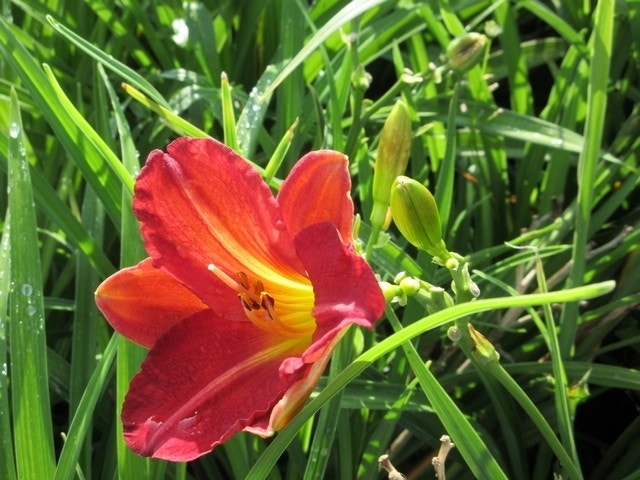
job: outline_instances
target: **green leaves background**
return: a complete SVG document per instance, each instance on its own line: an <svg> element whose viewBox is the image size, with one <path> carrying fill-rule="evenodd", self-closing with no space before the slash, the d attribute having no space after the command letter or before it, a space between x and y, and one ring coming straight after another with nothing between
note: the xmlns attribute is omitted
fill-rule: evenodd
<svg viewBox="0 0 640 480"><path fill-rule="evenodd" d="M635 0L556 3L536 0L448 2L357 0L242 2L113 2L106 0L3 1L0 22L0 159L3 219L0 271L0 478L384 478L376 459L387 451L397 469L414 478L434 478L428 462L444 432L458 445L446 461L450 478L549 478L555 471L567 478L632 478L638 467L632 441L640 427L636 412L640 399L638 304L638 141L640 23ZM237 146L250 161L274 174L273 188L302 154L314 148L335 148L350 155L363 245L369 232L372 169L382 124L399 97L410 107L414 135L407 174L428 186L439 203L447 247L469 259L482 299L427 316L419 299L392 306L374 333L354 331L304 412L270 442L242 434L193 465L170 465L136 457L122 444L116 412L144 352L112 333L93 305L93 289L102 278L144 256L130 202L133 180L147 153L182 134L228 138L232 106ZM388 282L401 271L449 289L448 273L411 248L394 227L372 253L372 266ZM446 337L446 328L460 318L469 321L498 347L505 373L481 371ZM483 32L489 21L496 34L485 60L464 75L446 74L444 54L451 39L467 31ZM182 21L190 33L184 46L172 38ZM231 102L223 104L221 72L229 78ZM275 150L287 152L277 172L270 160ZM598 429L587 415L597 416L609 430ZM623 417L625 427L613 430L615 414ZM590 394L577 396L586 383Z"/></svg>

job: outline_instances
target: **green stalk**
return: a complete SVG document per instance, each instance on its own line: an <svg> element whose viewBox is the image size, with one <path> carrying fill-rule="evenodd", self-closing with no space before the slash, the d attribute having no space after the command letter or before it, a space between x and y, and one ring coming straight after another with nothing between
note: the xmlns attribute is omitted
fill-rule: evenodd
<svg viewBox="0 0 640 480"><path fill-rule="evenodd" d="M124 434L121 419L122 406L132 378L139 370L140 365L146 354L146 350L130 341L123 339L119 344L117 351L116 400L116 432L117 466L119 479L125 480L143 478L150 478L150 463L148 459L141 457L130 450L124 442ZM120 267L132 266L146 256L140 236L138 222L133 213L131 193L124 184L121 193L121 210L122 208ZM126 121L122 107L117 98L114 91L109 87L106 75L101 72L115 112L116 123L121 141L121 153L123 167L128 171L132 178L140 170L140 164L129 126Z"/></svg>
<svg viewBox="0 0 640 480"><path fill-rule="evenodd" d="M574 463L579 470L580 463L574 436L573 431L573 423L567 394L569 387L567 376L562 360L559 339L550 303L542 306L544 314L548 334L549 348L553 372L553 377L555 382L554 389L554 395L558 421L558 426L563 444L571 454ZM539 257L536 257L536 271L539 289L543 293L547 293L548 291L542 263Z"/></svg>
<svg viewBox="0 0 640 480"><path fill-rule="evenodd" d="M314 436L308 456L315 461L308 461L303 480L320 480L327 477L326 469L338 427L338 422L341 416L341 410L342 390L324 406L319 414ZM352 348L353 329L349 329L338 344L332 358L329 370L329 379L335 378L349 362Z"/></svg>
<svg viewBox="0 0 640 480"><path fill-rule="evenodd" d="M445 239L449 223L449 216L453 202L453 193L455 176L457 132L456 118L458 106L458 100L459 82L456 82L451 97L447 119L446 136L446 148L445 153L438 176L438 180L435 187L434 196L439 209L441 222L442 235Z"/></svg>

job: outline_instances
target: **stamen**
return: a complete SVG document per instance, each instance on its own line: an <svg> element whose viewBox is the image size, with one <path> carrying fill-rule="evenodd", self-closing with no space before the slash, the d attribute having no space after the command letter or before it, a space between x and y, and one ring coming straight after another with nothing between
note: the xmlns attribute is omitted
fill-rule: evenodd
<svg viewBox="0 0 640 480"><path fill-rule="evenodd" d="M245 313L251 322L259 328L279 333L285 336L298 335L307 335L309 328L300 328L308 322L306 313L303 321L298 320L291 324L291 315L289 311L292 306L291 298L280 304L280 308L284 308L284 312L288 319L285 323L276 312L274 297L267 292L262 281L258 279L253 280L243 271L237 272L234 279L212 263L207 268L226 285L237 293L238 298Z"/></svg>
<svg viewBox="0 0 640 480"><path fill-rule="evenodd" d="M271 321L279 320L274 308L275 306L275 301L272 296L265 292L261 292L261 307L264 309L267 316Z"/></svg>
<svg viewBox="0 0 640 480"><path fill-rule="evenodd" d="M261 305L251 298L247 293L242 292L238 294L239 298L245 311L259 310L261 307Z"/></svg>
<svg viewBox="0 0 640 480"><path fill-rule="evenodd" d="M207 268L223 282L232 289L236 291L242 290L243 285L234 280L220 269L212 263L210 263Z"/></svg>
<svg viewBox="0 0 640 480"><path fill-rule="evenodd" d="M247 275L243 272L242 271L237 273L237 276L239 280L240 285L247 290L249 289L249 284Z"/></svg>

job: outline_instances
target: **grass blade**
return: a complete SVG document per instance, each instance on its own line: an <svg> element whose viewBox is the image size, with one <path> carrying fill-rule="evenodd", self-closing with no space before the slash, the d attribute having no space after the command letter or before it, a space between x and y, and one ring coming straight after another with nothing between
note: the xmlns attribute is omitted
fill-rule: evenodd
<svg viewBox="0 0 640 480"><path fill-rule="evenodd" d="M106 386L108 377L121 337L114 333L90 379L73 417L59 460L55 473L54 480L70 480L74 478L76 466L82 450L82 446L89 431L94 411L99 397Z"/></svg>
<svg viewBox="0 0 640 480"><path fill-rule="evenodd" d="M48 122L70 156L76 163L101 199L109 215L117 224L120 215L119 206L119 197L115 197L114 192L118 191L116 177L109 168L104 169L105 152L98 149L90 142L85 140L85 132L71 117L67 112L63 104L58 101L58 94L52 86L37 62L17 39L12 27L0 17L0 48L3 52L8 63L19 76L32 97L35 103L45 116Z"/></svg>
<svg viewBox="0 0 640 480"><path fill-rule="evenodd" d="M55 463L53 445L53 437L48 386L47 353L41 271L35 210L17 96L12 90L9 135L9 189L11 272L10 321L11 385L16 463L18 478L39 480L52 477Z"/></svg>
<svg viewBox="0 0 640 480"><path fill-rule="evenodd" d="M471 470L477 478L507 479L507 477L476 431L455 403L423 362L415 348L410 342L404 342L402 347L414 373L430 403L446 429L446 434L450 436ZM387 307L386 313L395 332L402 332L402 326L395 313L391 308Z"/></svg>
<svg viewBox="0 0 640 480"><path fill-rule="evenodd" d="M47 19L54 29L68 40L102 64L120 76L128 83L132 84L138 89L142 91L155 102L169 109L170 107L159 92L145 79L132 69L116 60L112 57L75 33L48 15Z"/></svg>
<svg viewBox="0 0 640 480"><path fill-rule="evenodd" d="M591 58L585 130L585 146L578 159L578 192L572 255L573 265L569 280L569 285L577 286L583 284L587 257L587 247L590 236L589 232L597 168L599 159L606 112L609 77L609 68L612 52L614 0L600 0L595 15L595 30L590 44ZM561 320L561 329L559 338L562 358L569 358L574 344L577 328L578 304L565 305Z"/></svg>
<svg viewBox="0 0 640 480"><path fill-rule="evenodd" d="M387 2L389 0L362 0L350 2L335 15L313 35L307 43L291 60L282 70L274 80L263 96L266 98L313 52L333 33L346 23L370 9Z"/></svg>
<svg viewBox="0 0 640 480"><path fill-rule="evenodd" d="M9 480L16 480L16 472L13 447L13 436L11 426L10 408L8 394L7 341L8 319L7 310L9 298L10 274L10 260L9 231L4 229L0 245L0 279L0 477ZM8 217L4 223L7 224Z"/></svg>

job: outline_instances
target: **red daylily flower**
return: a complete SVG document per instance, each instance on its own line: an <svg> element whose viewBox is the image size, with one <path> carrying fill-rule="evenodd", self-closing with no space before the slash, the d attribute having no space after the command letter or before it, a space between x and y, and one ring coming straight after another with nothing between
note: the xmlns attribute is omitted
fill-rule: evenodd
<svg viewBox="0 0 640 480"><path fill-rule="evenodd" d="M326 150L309 153L299 160L275 197L255 169L231 149L213 140L181 138L168 145L168 153L152 151L135 184L134 208L150 258L110 276L96 291L97 305L114 328L126 337L150 349L140 371L133 379L122 409L125 441L138 454L176 461L187 461L207 453L242 429L265 437L285 426L300 409L316 385L341 334L351 323L371 328L384 309L384 300L372 270L354 250L352 234L353 210L346 156Z"/></svg>

